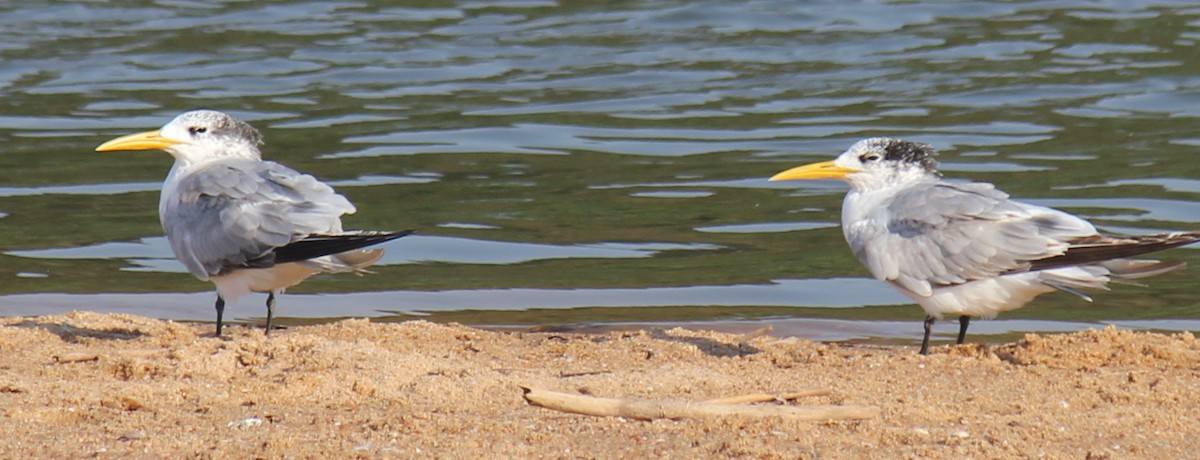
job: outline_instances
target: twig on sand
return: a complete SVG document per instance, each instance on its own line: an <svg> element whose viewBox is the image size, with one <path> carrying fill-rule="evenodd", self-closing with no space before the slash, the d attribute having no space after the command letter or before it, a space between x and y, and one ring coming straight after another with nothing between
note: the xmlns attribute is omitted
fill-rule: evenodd
<svg viewBox="0 0 1200 460"><path fill-rule="evenodd" d="M671 419L700 418L727 416L754 418L764 418L775 417L796 420L815 421L864 419L876 417L878 408L866 406L756 406L736 404L691 401L602 398L563 393L522 386L525 399L531 404L558 411L597 416L614 416L647 420L664 418Z"/></svg>
<svg viewBox="0 0 1200 460"><path fill-rule="evenodd" d="M94 353L76 352L65 352L54 356L55 363L75 363L93 361L99 360L100 356Z"/></svg>
<svg viewBox="0 0 1200 460"><path fill-rule="evenodd" d="M560 372L559 378L568 378L585 376L598 375L612 373L612 371L608 370L599 370L595 371L565 372Z"/></svg>
<svg viewBox="0 0 1200 460"><path fill-rule="evenodd" d="M713 399L703 401L704 403L715 404L745 404L778 401L789 401L804 397L829 395L832 391L823 389L811 389L798 392L779 394L770 394L764 393L743 395Z"/></svg>

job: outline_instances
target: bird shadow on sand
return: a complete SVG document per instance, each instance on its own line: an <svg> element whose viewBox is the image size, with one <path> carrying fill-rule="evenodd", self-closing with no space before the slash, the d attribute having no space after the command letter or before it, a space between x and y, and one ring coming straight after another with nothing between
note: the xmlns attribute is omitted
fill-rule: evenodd
<svg viewBox="0 0 1200 460"><path fill-rule="evenodd" d="M65 342L75 343L82 339L121 340L133 340L148 335L144 332L132 329L118 328L96 329L78 327L65 324L41 322L28 320L9 325L9 327L42 329L58 336Z"/></svg>
<svg viewBox="0 0 1200 460"><path fill-rule="evenodd" d="M690 344L694 346L702 352L713 357L738 357L756 354L761 352L762 350L747 343L736 343L732 344L716 341L708 338L698 337L676 336L668 334L662 330L653 330L649 332L653 339Z"/></svg>

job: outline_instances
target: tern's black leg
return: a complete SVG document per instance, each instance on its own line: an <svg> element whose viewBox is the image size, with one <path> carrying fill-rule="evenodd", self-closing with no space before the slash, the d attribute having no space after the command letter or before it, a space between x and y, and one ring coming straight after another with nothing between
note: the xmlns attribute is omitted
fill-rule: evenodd
<svg viewBox="0 0 1200 460"><path fill-rule="evenodd" d="M272 323L275 306L275 296L273 292L269 292L266 304L267 309L266 324L265 335L269 335L272 328Z"/></svg>
<svg viewBox="0 0 1200 460"><path fill-rule="evenodd" d="M223 298L218 294L215 306L217 316L216 323L216 328L215 337L221 337L222 333L223 317L225 306L225 302Z"/></svg>
<svg viewBox="0 0 1200 460"><path fill-rule="evenodd" d="M964 343L965 338L966 334L970 321L970 317L966 315L961 315L959 319L960 327L959 333L957 337L957 344L960 345Z"/></svg>
<svg viewBox="0 0 1200 460"><path fill-rule="evenodd" d="M929 342L932 330L932 327L935 322L935 318L931 316L926 316L924 323L924 335L920 351L919 353L922 355L928 355L928 350Z"/></svg>

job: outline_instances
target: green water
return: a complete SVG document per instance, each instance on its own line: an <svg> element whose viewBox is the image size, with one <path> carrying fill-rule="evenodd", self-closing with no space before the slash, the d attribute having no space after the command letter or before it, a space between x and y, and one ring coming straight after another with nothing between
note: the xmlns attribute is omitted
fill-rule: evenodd
<svg viewBox="0 0 1200 460"><path fill-rule="evenodd" d="M280 314L296 323L355 315L397 319L420 317L476 324L670 323L795 325L795 334L843 328L829 338L917 337L922 311L869 275L851 256L836 225L844 186L833 182L768 184L764 177L797 164L831 158L862 136L891 135L932 143L941 150L946 176L992 182L1016 197L1081 213L1109 230L1130 232L1200 228L1200 164L1193 159L1200 145L1200 9L1188 2L666 2L496 2L424 3L395 8L384 2L290 2L197 5L139 2L0 5L0 274L0 308L12 315L48 314L74 309L127 312L174 319L211 320L211 286L193 279L170 256L157 221L157 189L171 163L168 155L150 152L97 154L91 149L110 137L158 127L180 112L202 106L234 113L264 131L267 157L331 182L359 207L347 228L419 230L420 234L387 244L388 258L369 276L320 276L292 289L280 302ZM1163 329L1200 329L1200 301L1193 272L1180 272L1098 294L1093 304L1055 293L979 329L983 334L1083 328L1106 324ZM230 306L233 317L251 321L264 313L256 296ZM1163 259L1194 260L1195 248L1163 253Z"/></svg>

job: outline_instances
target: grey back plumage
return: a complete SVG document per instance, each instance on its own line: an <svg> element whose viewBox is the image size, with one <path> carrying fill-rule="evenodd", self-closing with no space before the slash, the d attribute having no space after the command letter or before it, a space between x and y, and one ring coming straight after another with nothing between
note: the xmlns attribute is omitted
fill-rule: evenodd
<svg viewBox="0 0 1200 460"><path fill-rule="evenodd" d="M239 268L271 266L270 254L272 250L316 233L341 232L340 215L355 212L354 206L344 197L314 178L273 162L264 162L241 158L224 158L202 164L182 177L171 200L162 202L161 220L172 249L191 273L203 280Z"/></svg>
<svg viewBox="0 0 1200 460"><path fill-rule="evenodd" d="M1081 219L1057 210L1007 200L1007 195L984 183L955 184L933 180L903 189L876 208L869 221L880 223L872 227L849 225L844 226L847 239L856 255L877 278L889 281L917 294L930 295L933 287L954 285L1029 269L1031 262L1065 253L1071 240L1095 234L1094 226Z"/></svg>

